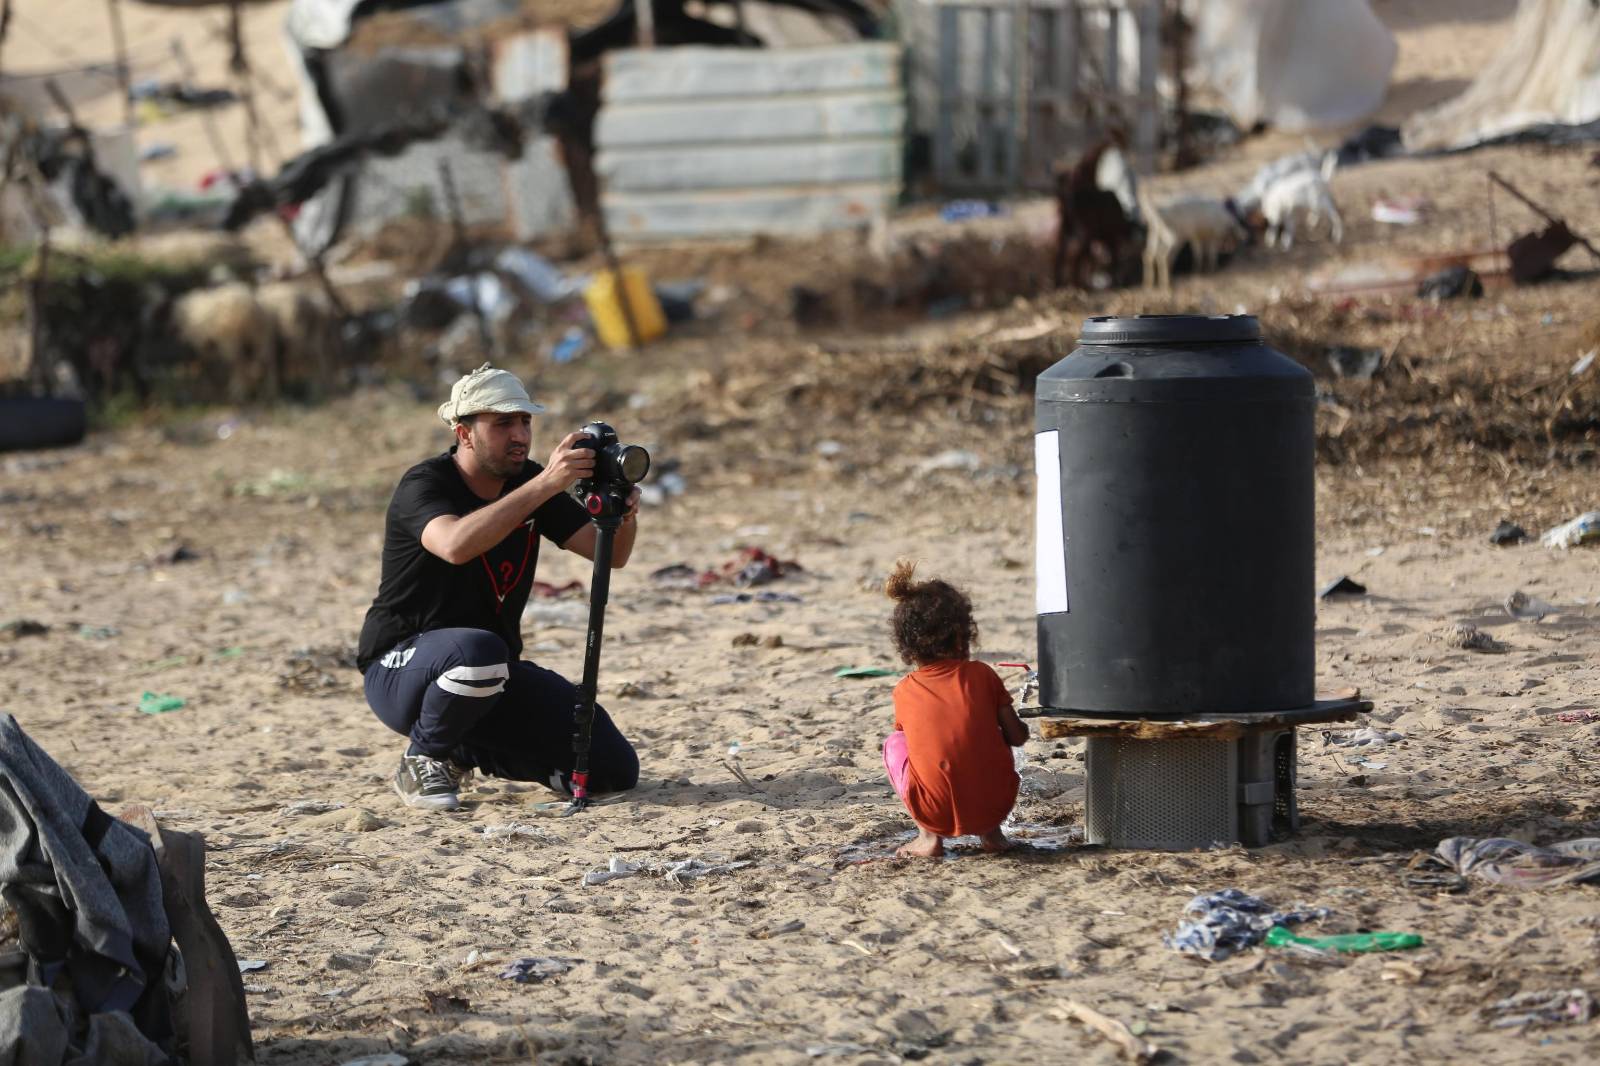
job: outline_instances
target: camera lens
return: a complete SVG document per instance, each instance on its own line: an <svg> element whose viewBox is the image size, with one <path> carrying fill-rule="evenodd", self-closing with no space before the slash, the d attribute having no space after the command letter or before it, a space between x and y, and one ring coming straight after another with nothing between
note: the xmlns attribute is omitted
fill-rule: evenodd
<svg viewBox="0 0 1600 1066"><path fill-rule="evenodd" d="M620 449L617 466L624 479L630 483L637 483L647 475L650 467L650 457L645 449L636 445L626 445Z"/></svg>

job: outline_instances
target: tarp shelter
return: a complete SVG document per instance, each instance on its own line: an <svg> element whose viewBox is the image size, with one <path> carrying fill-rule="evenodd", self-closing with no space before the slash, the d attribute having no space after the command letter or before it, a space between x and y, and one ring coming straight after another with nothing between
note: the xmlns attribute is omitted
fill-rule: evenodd
<svg viewBox="0 0 1600 1066"><path fill-rule="evenodd" d="M1187 0L1183 8L1193 27L1188 68L1196 88L1208 89L1219 95L1233 120L1247 129L1260 121L1289 132L1342 125L1360 120L1378 109L1385 97L1398 51L1397 43L1366 0Z"/></svg>
<svg viewBox="0 0 1600 1066"><path fill-rule="evenodd" d="M1582 124L1600 120L1600 5L1593 0L1523 0L1504 46L1466 91L1436 108L1413 117L1402 129L1405 146L1412 151L1465 147L1532 126L1546 124Z"/></svg>

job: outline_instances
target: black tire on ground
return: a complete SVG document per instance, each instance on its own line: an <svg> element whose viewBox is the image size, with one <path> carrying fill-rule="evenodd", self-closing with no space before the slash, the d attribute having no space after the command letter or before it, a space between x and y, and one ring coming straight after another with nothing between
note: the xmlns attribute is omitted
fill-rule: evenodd
<svg viewBox="0 0 1600 1066"><path fill-rule="evenodd" d="M40 448L77 444L84 438L87 427L87 414L84 402L80 400L24 397L20 398L0 398L0 451Z"/></svg>

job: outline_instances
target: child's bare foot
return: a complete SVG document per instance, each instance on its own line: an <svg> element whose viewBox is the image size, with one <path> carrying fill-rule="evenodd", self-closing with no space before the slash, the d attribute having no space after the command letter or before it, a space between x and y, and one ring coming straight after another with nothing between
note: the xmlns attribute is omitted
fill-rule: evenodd
<svg viewBox="0 0 1600 1066"><path fill-rule="evenodd" d="M980 837L980 841L983 851L987 853L997 853L1009 850L1012 844L1000 828L996 829Z"/></svg>
<svg viewBox="0 0 1600 1066"><path fill-rule="evenodd" d="M915 840L897 849L896 857L918 857L931 858L940 857L945 854L942 838L921 828Z"/></svg>

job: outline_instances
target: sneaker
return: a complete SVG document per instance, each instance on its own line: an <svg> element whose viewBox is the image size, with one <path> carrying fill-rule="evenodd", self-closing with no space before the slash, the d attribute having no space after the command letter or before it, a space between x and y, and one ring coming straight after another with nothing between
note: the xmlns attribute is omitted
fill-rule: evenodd
<svg viewBox="0 0 1600 1066"><path fill-rule="evenodd" d="M461 807L458 792L461 776L449 762L422 755L404 755L394 778L394 789L405 804L412 807L434 810L455 810Z"/></svg>

